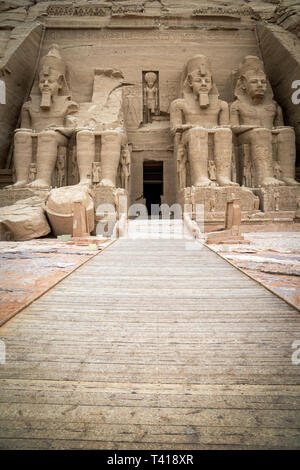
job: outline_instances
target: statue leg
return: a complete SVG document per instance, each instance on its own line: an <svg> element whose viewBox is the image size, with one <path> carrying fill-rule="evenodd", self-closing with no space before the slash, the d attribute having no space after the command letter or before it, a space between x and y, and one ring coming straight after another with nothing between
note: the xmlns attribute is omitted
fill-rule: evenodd
<svg viewBox="0 0 300 470"><path fill-rule="evenodd" d="M14 141L14 162L16 174L16 182L12 185L6 186L9 188L14 188L23 187L27 184L30 164L32 160L32 136L31 132L21 130L17 130L15 134Z"/></svg>
<svg viewBox="0 0 300 470"><path fill-rule="evenodd" d="M88 130L83 130L78 132L76 137L77 149L77 159L80 179L79 184L90 184L91 182L92 164L95 159L95 137L93 132Z"/></svg>
<svg viewBox="0 0 300 470"><path fill-rule="evenodd" d="M207 130L199 128L194 128L185 132L183 136L183 143L188 143L188 155L190 164L191 180L191 184L194 186L208 186L213 184L211 180L208 177L208 134Z"/></svg>
<svg viewBox="0 0 300 470"><path fill-rule="evenodd" d="M273 177L273 167L272 144L272 135L271 130L264 128L257 128L249 131L249 136L251 147L251 155L253 163L254 171L254 186L274 186L283 185L284 183Z"/></svg>
<svg viewBox="0 0 300 470"><path fill-rule="evenodd" d="M108 131L101 134L101 161L102 179L100 185L104 186L115 187L116 183L116 177L120 159L121 145L124 138L124 134L118 131Z"/></svg>
<svg viewBox="0 0 300 470"><path fill-rule="evenodd" d="M66 146L67 142L67 139L59 133L52 130L42 131L42 132L38 134L37 155L37 175L36 180L26 186L33 188L49 188L51 185L51 178L54 170L57 157L57 151L58 145Z"/></svg>
<svg viewBox="0 0 300 470"><path fill-rule="evenodd" d="M278 161L282 172L281 179L285 184L290 185L300 185L295 179L295 166L296 154L295 137L295 133L293 128L288 127L286 128L280 129L277 140L278 148Z"/></svg>
<svg viewBox="0 0 300 470"><path fill-rule="evenodd" d="M216 176L217 183L221 186L226 186L231 185L238 186L238 183L231 182L231 173L232 151L232 134L230 129L226 128L220 128L216 130L214 136L214 155L217 175Z"/></svg>

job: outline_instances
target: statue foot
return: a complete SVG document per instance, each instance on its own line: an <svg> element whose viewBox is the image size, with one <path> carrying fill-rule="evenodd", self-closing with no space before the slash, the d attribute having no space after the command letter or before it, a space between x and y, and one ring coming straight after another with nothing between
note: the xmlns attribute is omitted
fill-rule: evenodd
<svg viewBox="0 0 300 470"><path fill-rule="evenodd" d="M11 185L5 186L4 190L5 189L8 189L23 188L26 186L27 182L26 180L21 180Z"/></svg>
<svg viewBox="0 0 300 470"><path fill-rule="evenodd" d="M239 184L235 182L233 182L226 177L219 177L218 179L217 177L217 182L219 185L220 186L239 186Z"/></svg>
<svg viewBox="0 0 300 470"><path fill-rule="evenodd" d="M49 189L51 186L48 182L42 179L37 179L32 182L26 185L26 187L30 188L43 189Z"/></svg>
<svg viewBox="0 0 300 470"><path fill-rule="evenodd" d="M300 186L300 183L298 182L293 178L289 177L284 177L286 178L282 178L282 180L286 185L295 186Z"/></svg>
<svg viewBox="0 0 300 470"><path fill-rule="evenodd" d="M268 177L264 179L261 185L262 186L266 187L271 186L282 186L286 184L284 182L272 177Z"/></svg>
<svg viewBox="0 0 300 470"><path fill-rule="evenodd" d="M109 187L110 187L114 188L115 186L111 180L107 179L102 179L100 183L100 186Z"/></svg>
<svg viewBox="0 0 300 470"><path fill-rule="evenodd" d="M199 178L194 184L195 187L212 186L216 185L214 183L214 182L209 179L205 177L201 177L203 178Z"/></svg>

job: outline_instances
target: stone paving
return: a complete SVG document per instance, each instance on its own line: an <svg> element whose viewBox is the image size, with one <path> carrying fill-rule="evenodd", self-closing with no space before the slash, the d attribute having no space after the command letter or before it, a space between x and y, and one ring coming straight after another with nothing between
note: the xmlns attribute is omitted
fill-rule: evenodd
<svg viewBox="0 0 300 470"><path fill-rule="evenodd" d="M210 248L219 253L222 257L226 259L282 298L300 310L300 232L261 232L251 233L244 233L244 237L251 242L249 246L233 245L209 245Z"/></svg>
<svg viewBox="0 0 300 470"><path fill-rule="evenodd" d="M22 242L0 242L0 325L17 313L22 308L30 303L82 264L99 252L99 250L93 251L87 246L71 245L65 242L52 238L39 239ZM103 242L103 248L108 242Z"/></svg>

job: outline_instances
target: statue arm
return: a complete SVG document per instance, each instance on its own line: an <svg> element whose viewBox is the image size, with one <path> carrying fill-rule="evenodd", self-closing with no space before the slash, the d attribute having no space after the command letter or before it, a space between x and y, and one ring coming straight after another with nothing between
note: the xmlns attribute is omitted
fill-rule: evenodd
<svg viewBox="0 0 300 470"><path fill-rule="evenodd" d="M21 115L21 128L31 129L32 127L31 119L29 109L29 103L25 103L22 108Z"/></svg>
<svg viewBox="0 0 300 470"><path fill-rule="evenodd" d="M170 115L171 133L174 134L177 132L179 132L183 131L192 127L191 125L183 123L183 113L184 101L180 99L179 99L172 102L170 108Z"/></svg>
<svg viewBox="0 0 300 470"><path fill-rule="evenodd" d="M67 101L66 105L66 115L64 121L64 128L61 132L68 137L70 137L73 131L77 125L77 119L73 114L77 112L79 108L79 106L76 102L72 101Z"/></svg>
<svg viewBox="0 0 300 470"><path fill-rule="evenodd" d="M158 89L156 85L155 88L155 105L158 106Z"/></svg>
<svg viewBox="0 0 300 470"><path fill-rule="evenodd" d="M283 114L282 111L281 107L277 104L276 109L276 113L274 121L274 126L277 127L284 126Z"/></svg>
<svg viewBox="0 0 300 470"><path fill-rule="evenodd" d="M71 114L77 112L79 108L79 106L76 102L72 101L69 101L67 110L68 114Z"/></svg>
<svg viewBox="0 0 300 470"><path fill-rule="evenodd" d="M220 102L221 106L219 117L219 125L224 126L229 125L229 107L227 102L223 101Z"/></svg>
<svg viewBox="0 0 300 470"><path fill-rule="evenodd" d="M258 127L259 126L251 125L245 125L240 123L240 114L239 105L238 101L236 101L231 105L230 110L230 123L232 127L232 131L236 134L238 135L240 134Z"/></svg>
<svg viewBox="0 0 300 470"><path fill-rule="evenodd" d="M144 99L144 103L147 103L147 86L145 86L143 92Z"/></svg>
<svg viewBox="0 0 300 470"><path fill-rule="evenodd" d="M233 126L239 126L240 124L239 111L238 104L237 102L233 102L230 108L230 124Z"/></svg>

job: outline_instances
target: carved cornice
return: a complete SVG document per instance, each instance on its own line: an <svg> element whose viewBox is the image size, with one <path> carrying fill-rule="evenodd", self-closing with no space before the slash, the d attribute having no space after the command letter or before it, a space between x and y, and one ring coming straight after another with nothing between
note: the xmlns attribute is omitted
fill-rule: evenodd
<svg viewBox="0 0 300 470"><path fill-rule="evenodd" d="M49 16L103 16L110 15L111 7L87 6L71 6L53 5L49 5L46 11Z"/></svg>
<svg viewBox="0 0 300 470"><path fill-rule="evenodd" d="M144 11L144 6L133 5L131 6L114 6L110 7L96 6L74 6L54 5L50 5L46 11L49 16L78 16L80 17L87 16L91 17L96 16L104 17L102 16L117 16L121 15L142 14Z"/></svg>
<svg viewBox="0 0 300 470"><path fill-rule="evenodd" d="M139 6L140 5L124 6L120 6L122 5L118 6L113 6L111 10L112 16L119 15L141 14L144 13L144 7L143 5Z"/></svg>
<svg viewBox="0 0 300 470"><path fill-rule="evenodd" d="M198 8L193 10L192 13L193 16L212 15L217 15L224 16L228 15L251 16L256 16L256 14L252 8L250 7L220 7L204 6L200 8Z"/></svg>
<svg viewBox="0 0 300 470"><path fill-rule="evenodd" d="M49 5L46 12L49 16L77 16L81 17L86 16L92 17L99 16L119 16L142 15L145 13L144 3L140 5L125 5L101 6L92 5L80 6L73 5L69 6L59 5ZM236 15L241 16L250 16L255 17L257 15L251 7L220 7L204 6L199 8L198 8L191 11L191 16L206 16L210 15L223 17L222 16ZM167 12L161 12L165 14Z"/></svg>

